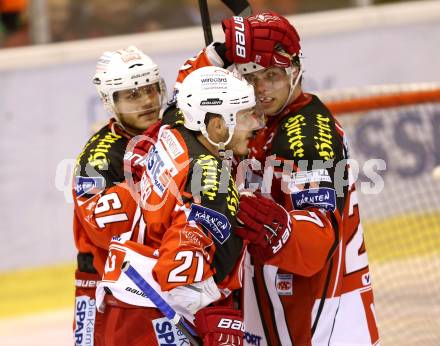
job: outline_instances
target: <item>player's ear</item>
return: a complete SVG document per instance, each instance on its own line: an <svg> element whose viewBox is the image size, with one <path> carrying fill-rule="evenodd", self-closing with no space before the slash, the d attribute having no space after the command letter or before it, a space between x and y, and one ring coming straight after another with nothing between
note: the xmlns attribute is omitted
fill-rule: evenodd
<svg viewBox="0 0 440 346"><path fill-rule="evenodd" d="M206 115L205 122L208 134L210 135L210 138L222 140L227 129L225 122L222 116L217 114L209 114L209 113Z"/></svg>

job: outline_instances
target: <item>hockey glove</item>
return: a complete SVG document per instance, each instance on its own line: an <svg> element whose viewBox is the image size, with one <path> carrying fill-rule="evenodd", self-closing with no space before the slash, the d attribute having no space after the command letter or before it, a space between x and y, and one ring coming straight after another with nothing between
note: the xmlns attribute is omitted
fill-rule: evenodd
<svg viewBox="0 0 440 346"><path fill-rule="evenodd" d="M202 338L204 346L231 345L243 345L244 328L242 312L231 308L223 307L208 307L198 311L195 315L195 324L198 334Z"/></svg>
<svg viewBox="0 0 440 346"><path fill-rule="evenodd" d="M287 211L280 205L272 200L258 194L254 196L240 196L239 209L237 218L244 226L235 229L235 233L242 238L248 240L249 244L248 249L256 262L263 263L280 251L290 237L290 217Z"/></svg>
<svg viewBox="0 0 440 346"><path fill-rule="evenodd" d="M299 37L294 27L289 23L287 19L270 10L257 15L245 18L234 16L231 18L223 20L222 25L225 34L226 58L232 62L238 64L254 62L264 67L275 66L285 68L291 65L290 55L298 54L300 50ZM280 46L288 55L283 54L276 48Z"/></svg>

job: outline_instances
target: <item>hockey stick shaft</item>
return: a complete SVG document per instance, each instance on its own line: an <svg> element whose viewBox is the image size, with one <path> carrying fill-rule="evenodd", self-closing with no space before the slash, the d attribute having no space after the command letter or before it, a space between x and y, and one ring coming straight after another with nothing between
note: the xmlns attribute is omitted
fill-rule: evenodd
<svg viewBox="0 0 440 346"><path fill-rule="evenodd" d="M208 7L207 2L207 0L199 0L199 6L202 24L202 26L204 33L205 42L206 46L213 42L213 38L211 24Z"/></svg>
<svg viewBox="0 0 440 346"><path fill-rule="evenodd" d="M213 42L212 28L208 9L207 0L199 0L199 6L202 24L202 27L204 32L205 44L208 45ZM246 17L251 15L252 11L250 6L247 0L220 0L236 15Z"/></svg>
<svg viewBox="0 0 440 346"><path fill-rule="evenodd" d="M250 5L247 0L220 0L235 14L233 15L245 17L252 15L252 11Z"/></svg>
<svg viewBox="0 0 440 346"><path fill-rule="evenodd" d="M191 344L198 346L200 346L200 342L196 338L197 334L184 320L156 291L137 271L137 270L132 267L129 262L124 262L122 269L123 271L156 306L162 313L166 317L175 324L188 339Z"/></svg>

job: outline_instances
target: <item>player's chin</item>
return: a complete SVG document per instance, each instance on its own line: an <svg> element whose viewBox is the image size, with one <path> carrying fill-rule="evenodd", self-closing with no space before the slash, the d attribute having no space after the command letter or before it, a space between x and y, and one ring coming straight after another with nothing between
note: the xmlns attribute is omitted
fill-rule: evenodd
<svg viewBox="0 0 440 346"><path fill-rule="evenodd" d="M249 143L249 139L244 139L246 140L241 141L239 145L236 145L233 149L233 151L234 155L243 156L244 156L248 155L249 151L248 145Z"/></svg>
<svg viewBox="0 0 440 346"><path fill-rule="evenodd" d="M267 107L263 107L263 111L266 116L270 117L278 114L282 105L279 105L278 101L276 104L274 101L274 103Z"/></svg>
<svg viewBox="0 0 440 346"><path fill-rule="evenodd" d="M158 114L149 114L145 115L142 115L138 116L138 118L136 122L137 127L140 129L145 130L152 125L157 122L159 118Z"/></svg>
<svg viewBox="0 0 440 346"><path fill-rule="evenodd" d="M247 156L249 154L249 150L246 146L246 148L234 148L233 150L233 154L239 156Z"/></svg>

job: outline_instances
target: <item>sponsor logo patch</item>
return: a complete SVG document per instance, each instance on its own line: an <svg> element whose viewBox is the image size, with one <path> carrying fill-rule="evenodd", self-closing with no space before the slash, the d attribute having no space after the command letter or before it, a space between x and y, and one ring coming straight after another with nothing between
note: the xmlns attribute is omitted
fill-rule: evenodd
<svg viewBox="0 0 440 346"><path fill-rule="evenodd" d="M193 221L204 226L219 243L222 244L230 237L231 231L231 225L228 220L226 216L216 211L197 204L191 204L191 210L188 217L188 221Z"/></svg>
<svg viewBox="0 0 440 346"><path fill-rule="evenodd" d="M308 207L316 207L325 209L329 211L334 211L336 208L336 191L331 188L315 188L313 189L308 189L296 192L291 195L292 201L295 209L304 209Z"/></svg>
<svg viewBox="0 0 440 346"><path fill-rule="evenodd" d="M244 21L243 17L237 16L233 16L235 32L235 37L236 55L242 57L242 58L246 58L246 41L245 30Z"/></svg>
<svg viewBox="0 0 440 346"><path fill-rule="evenodd" d="M316 115L317 124L315 125L318 129L318 133L314 136L315 142L315 147L318 152L319 156L323 158L324 160L328 160L334 158L335 154L333 150L334 145L333 144L333 139L332 130L330 126L332 122L330 118L320 114Z"/></svg>
<svg viewBox="0 0 440 346"><path fill-rule="evenodd" d="M107 155L115 142L122 138L122 136L111 132L107 132L104 137L100 138L93 138L88 142L90 143L94 142L94 145L92 149L90 149L90 153L87 159L88 163L93 167L97 169L104 170L108 170L109 160ZM80 158L83 155L84 151L80 154Z"/></svg>
<svg viewBox="0 0 440 346"><path fill-rule="evenodd" d="M125 286L125 291L128 292L129 292L136 295L141 296L148 299L148 296L143 292L138 289L131 287L127 286L126 288Z"/></svg>
<svg viewBox="0 0 440 346"><path fill-rule="evenodd" d="M99 193L105 189L105 181L104 177L88 177L76 176L75 179L75 191L78 197L86 194L89 195L94 195Z"/></svg>
<svg viewBox="0 0 440 346"><path fill-rule="evenodd" d="M147 164L146 173L148 176L148 181L141 182L142 191L147 190L152 187L153 190L162 198L171 180L171 178L177 174L177 170L168 157L165 153L162 145L157 145L152 148L149 152L147 159ZM165 155L167 159L165 161Z"/></svg>
<svg viewBox="0 0 440 346"><path fill-rule="evenodd" d="M87 296L78 296L75 300L75 329L74 333L75 343L76 346L94 346L94 331L96 311L96 300Z"/></svg>
<svg viewBox="0 0 440 346"><path fill-rule="evenodd" d="M117 51L120 55L121 53L121 59L126 63L127 63L134 60L141 60L141 57L139 53L126 49Z"/></svg>
<svg viewBox="0 0 440 346"><path fill-rule="evenodd" d="M202 100L200 104L202 106L208 106L221 105L223 102L223 100L221 100L218 98L209 98L205 100Z"/></svg>
<svg viewBox="0 0 440 346"><path fill-rule="evenodd" d="M170 130L166 130L165 131L164 130L160 139L164 147L173 159L175 159L184 153L184 149L183 148L177 139Z"/></svg>
<svg viewBox="0 0 440 346"><path fill-rule="evenodd" d="M94 280L86 280L76 279L75 281L75 285L76 287L87 288L96 288L99 282L100 281Z"/></svg>
<svg viewBox="0 0 440 346"><path fill-rule="evenodd" d="M282 295L284 296L293 294L293 288L292 290L293 284L293 275L291 274L284 274L278 273L276 276L276 282L275 282L278 295Z"/></svg>
<svg viewBox="0 0 440 346"><path fill-rule="evenodd" d="M304 157L304 144L303 139L307 137L303 133L303 128L307 125L305 121L305 117L299 114L289 118L283 126L283 130L284 129L288 138L289 146L293 153L293 157L300 158Z"/></svg>
<svg viewBox="0 0 440 346"><path fill-rule="evenodd" d="M202 250L206 247L212 245L212 241L202 231L197 228L186 225L185 228L181 229L180 234L180 246L186 246Z"/></svg>
<svg viewBox="0 0 440 346"><path fill-rule="evenodd" d="M179 329L165 317L157 319L151 321L154 329L158 345L173 345L177 346L190 345L189 341Z"/></svg>
<svg viewBox="0 0 440 346"><path fill-rule="evenodd" d="M201 86L203 90L218 89L227 89L228 85L226 77L219 75L221 73L208 73L210 74L206 74L202 75L201 82ZM220 70L218 70L218 72L223 72Z"/></svg>
<svg viewBox="0 0 440 346"><path fill-rule="evenodd" d="M305 171L293 173L292 176L292 183L296 185L300 185L309 183L318 182L332 182L331 178L327 170L328 169L317 169L315 170Z"/></svg>
<svg viewBox="0 0 440 346"><path fill-rule="evenodd" d="M244 336L244 340L249 344L251 345L260 346L260 342L262 338L263 337L253 334L252 334L246 331Z"/></svg>
<svg viewBox="0 0 440 346"><path fill-rule="evenodd" d="M200 166L202 170L201 175L202 175L201 180L202 194L210 200L212 201L216 198L219 188L219 177L220 171L218 168L218 162L213 155L201 155L196 159L195 164ZM193 195L197 195L193 189ZM194 176L193 179L194 182Z"/></svg>

